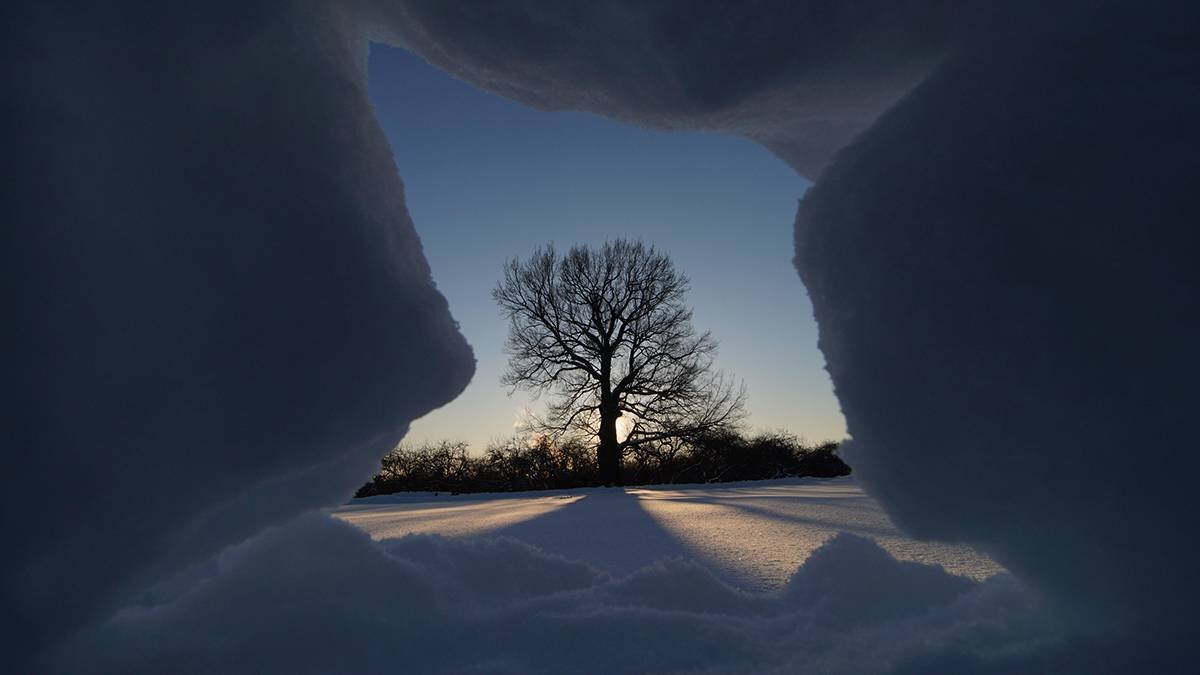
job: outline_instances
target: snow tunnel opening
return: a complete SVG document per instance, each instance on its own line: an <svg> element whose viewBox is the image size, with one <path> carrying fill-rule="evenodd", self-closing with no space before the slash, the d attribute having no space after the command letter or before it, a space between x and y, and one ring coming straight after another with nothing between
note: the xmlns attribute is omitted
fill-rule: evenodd
<svg viewBox="0 0 1200 675"><path fill-rule="evenodd" d="M599 244L616 237L641 239L667 253L692 283L686 302L694 308L696 328L711 330L721 346L716 365L747 381L751 430L787 429L810 441L841 440L847 433L817 342L811 306L790 259L795 205L810 183L758 143L731 134L650 130L585 112L536 110L459 80L406 49L373 42L370 48L367 91L378 121L387 136L404 189L406 203L438 287L477 358L477 370L466 390L450 403L415 421L405 441L465 440L478 453L489 443L513 434L539 401L520 393L513 395L498 382L506 360L502 347L507 326L489 295L507 259L527 256L540 245Z"/></svg>
<svg viewBox="0 0 1200 675"><path fill-rule="evenodd" d="M52 182L36 171L17 178L17 231L33 239L28 261L18 268L29 289L58 288L62 280L89 279L93 284L43 306L39 301L17 306L33 319L17 353L27 356L26 371L54 386L16 389L36 408L50 411L56 430L28 429L15 446L39 451L15 453L9 500L17 507L40 502L38 517L22 519L9 575L21 630L18 642L30 651L68 653L90 667L49 669L70 672L132 672L185 663L210 671L281 670L296 662L313 671L344 669L346 655L355 655L363 665L403 663L421 669L411 656L424 654L432 663L446 654L463 659L462 666L499 663L544 665L548 671L562 671L582 657L625 655L623 634L583 631L608 638L573 644L547 655L539 648L546 633L561 631L562 588L581 601L573 616L587 622L598 605L656 620L630 637L652 636L644 654L655 657L663 646L676 649L659 662L661 671L691 671L726 659L732 671L787 665L771 658L828 653L832 643L848 657L839 672L870 672L850 656L881 664L897 664L905 646L877 636L946 635L942 621L915 631L854 632L849 642L843 625L815 634L789 623L771 622L787 631L779 641L760 639L759 621L711 623L718 613L762 618L770 613L702 579L706 602L687 612L659 604L662 596L589 575L586 570L522 550L508 557L562 583L532 589L546 596L498 615L502 621L481 625L470 591L457 594L464 606L448 607L435 601L455 596L444 590L471 581L473 565L447 566L446 562L498 559L486 546L415 542L397 558L358 532L321 517L299 515L343 500L380 446L407 430L398 425L457 395L468 378L471 359L447 313L444 298L433 290L424 257L416 245L393 164L365 94L358 27L335 6L292 5L282 21L269 20L271 13L251 3L252 16L204 6L191 7L189 14L153 13L150 23L136 10L47 14L34 22L32 34L71 48L58 54L35 52L34 76L17 82L17 119L31 134L13 149L17 165L44 167ZM1013 181L1031 176L1030 165L1064 168L1056 177L1074 176L1074 196L1133 194L1157 198L1149 210L1114 211L1112 201L1086 201L1070 212L1105 236L1092 251L1128 266L1132 252L1145 275L1115 274L1117 281L1136 280L1123 296L1145 306L1143 322L1114 322L1083 315L1084 322L1053 319L1042 323L1052 334L1073 338L1117 331L1134 347L1155 346L1172 372L1193 373L1195 328L1185 317L1151 343L1132 326L1157 326L1161 304L1142 300L1193 289L1194 250L1188 218L1195 208L1186 179L1194 162L1187 132L1195 104L1180 105L1179 51L1162 51L1160 45L1184 44L1159 31L1132 31L1127 15L1107 23L1067 20L1088 31L1087 40L1059 40L1059 33L1047 31L1054 44L1039 46L1008 40L1012 47L965 64L925 87L891 118L894 127L877 129L867 145L858 145L863 171L843 186L821 180L830 198L822 218L825 235L845 237L843 255L824 256L839 283L861 281L865 297L882 290L896 292L904 302L888 303L900 313L930 285L902 282L909 277L870 276L848 263L863 260L860 244L905 207L915 223L978 223L974 210L1009 207L1008 217L989 216L988 223L1033 223L1025 240L1037 254L1068 250L1066 272L1089 271L1074 254L1080 241L1061 229L1060 208L1032 212L1049 226L1028 217L1040 198L1061 194L1062 181ZM662 36L641 23L607 15L580 22L574 14L552 14L530 26L527 3L516 3L517 12L472 23L478 14L451 16L423 13L414 5L411 13L398 10L409 37L428 38L424 46L468 47L456 56L474 56L480 73L504 76L489 68L511 53L511 30L525 29L536 56L550 56L549 70L515 72L530 96L562 94L564 100L614 116L713 128L740 115L780 114L758 130L780 142L812 140L805 133L824 134L830 122L853 121L823 147L863 130L922 74L930 53L940 52L940 29L911 32L912 40L888 43L874 39L913 25L884 12L882 23L865 22L852 13L844 25L790 20L765 11L761 20L786 31L763 33L759 24L733 31L721 16L700 14L685 2L674 18L699 19L732 42L762 46L733 81L707 81L706 55L723 53L699 39L688 49L662 49ZM935 519L946 535L997 543L993 548L1030 543L1029 531L1038 529L1051 545L1009 555L1035 574L1040 557L1065 563L1043 575L1045 588L1085 589L1130 588L1120 599L1132 615L1170 620L1175 610L1194 606L1195 591L1188 583L1196 558L1195 547L1177 533L1195 530L1184 496L1192 462L1186 458L1185 412L1145 428L1164 429L1162 444L1179 448L1164 456L1176 465L1156 491L1133 485L1125 490L1140 499L1094 499L1098 495L1122 495L1114 489L1119 446L1106 431L1123 429L1122 416L1096 412L1141 403L1104 384L1087 388L1099 405L1074 416L1094 423L1089 434L1046 446L1047 453L1073 460L1100 458L1094 481L1075 483L1065 498L1053 490L1056 476L1011 474L990 469L952 494L892 478L895 494L941 495ZM851 539L822 569L805 568L810 582L799 590L800 618L839 618L824 610L849 605L851 615L897 588L912 587L911 569ZM867 86L867 104L803 108L805 92L862 72L863 66L880 65L883 80L899 83L881 92ZM879 402L884 414L856 411L856 420L881 420L911 404L907 378L877 381L876 372L857 363L847 365L843 373L859 376L866 400ZM218 555L213 576L154 607L144 607L132 592L168 574L211 559ZM51 501L43 493L62 467L83 456L109 457L121 452L121 462L96 462L91 492L65 492ZM1117 155L1146 170L1132 186L1105 161L1078 162L1078 156L1044 157L1048 129L1075 140L1070 148L1095 148L1101 161ZM897 440L903 444L890 456L906 463L923 452L931 464L962 458L991 461L1004 456L946 442L935 454L918 444L930 433L914 433ZM793 54L796 44L808 45L805 27L818 29L810 54L826 54L820 46L859 45L849 50L831 49L829 79L812 82L806 62L772 57ZM960 509L991 492L1026 507L1031 517L982 520ZM881 335L878 313L859 312L862 329L845 333L862 339L834 345L843 355L895 339ZM464 222L484 223L490 214L479 201L464 198L461 173L450 172L445 199L463 202ZM983 371L999 381L996 392L1022 392L1025 388L1004 382L1033 360L1020 359ZM967 633L979 624L978 595L970 590L954 612ZM497 655L458 649L465 644L511 645L512 627L527 627L516 649ZM196 479L177 482L158 500L161 479L185 460ZM894 175L919 183L888 198L871 183ZM947 138L958 152L902 152L913 142ZM1013 295L1003 282L985 275L982 297L1003 300ZM1147 228L1128 248L1114 212ZM962 139L995 139L997 163L977 162L981 149ZM869 595L823 595L858 589L862 580L890 579ZM105 177L103 196L74 189L89 175ZM1149 93L1164 104L1105 112L1111 102L1143 102ZM462 246L493 247L495 242L446 229ZM779 85L775 107L762 106L755 86ZM902 247L876 246L873 252L883 264L900 260ZM648 61L664 66L650 81L627 77ZM883 217L864 217L859 196L872 195ZM1045 632L1037 627L1008 634L1043 645ZM499 585L499 597L510 599L531 595L529 588ZM946 218L946 195L962 196L960 217ZM881 362L920 365L911 354L881 354ZM578 103L596 79L610 86L603 95ZM1046 383L1062 382L1057 361L1046 358ZM948 161L939 171L915 170L911 160ZM1162 391L1161 401L1186 400L1184 384ZM1012 112L1037 125L1037 134L1019 133ZM955 664L975 655L949 651L935 665ZM905 272L946 270L936 260L917 267L904 261ZM1135 382L1143 376L1136 364L1112 371ZM67 644L79 630L92 630L93 643ZM474 28L501 39L481 50ZM950 633L947 649L980 643ZM941 257L978 272L974 259L950 255ZM979 94L975 113L965 110L963 91ZM955 592L962 584L938 576L933 585ZM79 97L63 97L71 82L87 82ZM75 318L87 315L99 330L78 330ZM526 223L512 222L492 229L510 236ZM654 589L679 575L654 575L647 575ZM987 169L1004 180L989 180L962 167ZM743 106L731 111L702 107L713 101ZM482 140L494 142L498 135L490 117ZM111 228L114 214L144 214ZM928 617L924 593L909 608ZM912 242L911 229L895 229L901 245ZM829 216L846 217L854 227L833 227ZM1149 58L1150 69L1126 58L1131 52ZM633 175L645 159L618 164ZM953 325L941 326L948 339L961 344ZM739 277L726 266L711 265L731 281ZM697 597L686 587L667 602ZM530 160L529 144L517 139L521 158ZM644 89L661 90L662 95L645 104ZM969 123L977 123L985 133L960 134ZM940 327L900 316L909 327ZM882 177L873 167L906 168ZM447 290L457 276L438 271ZM581 70L592 79L572 91ZM236 162L220 149L234 147L241 151ZM961 284L937 284L937 289L969 290ZM832 302L851 308L844 290ZM1136 50L1109 49L1132 39ZM973 373L972 369L944 366L943 372ZM1083 399L1057 396L1058 403L1079 404ZM90 564L80 564L77 551L88 551ZM918 217L926 206L942 218ZM727 651L730 645L750 645L748 652ZM877 46L916 45L911 52ZM129 418L153 420L149 425L128 424ZM1118 546L1108 546L1110 532L1118 533ZM64 140L84 142L64 152ZM701 228L689 221L685 231L693 235ZM791 3L797 13L807 11L806 3ZM1037 333L1024 344L1045 344ZM235 25L249 28L231 33L220 29ZM1173 27L1191 24L1154 18ZM794 192L786 195L789 221ZM990 312L998 303L974 303ZM693 116L688 106L697 102L702 110ZM1094 99L1106 105L1075 107ZM62 227L41 227L45 217ZM79 246L99 236L100 246ZM923 133L915 122L936 125ZM791 123L799 119L815 120L811 126ZM850 568L841 563L857 561L868 565ZM1012 314L1001 310L994 315L1002 321ZM752 335L768 332L755 322ZM861 658L864 645L878 650ZM591 69L593 57L609 59ZM632 39L611 41L609 32ZM1082 556L1099 543L1098 555ZM1039 146L1017 151L1023 141ZM172 58L161 58L169 41ZM799 283L786 266L788 283ZM1066 539L1084 525L1083 536ZM847 100L864 90L851 87ZM162 124L146 124L147 119L170 120ZM1168 636L1187 637L1177 627ZM594 661L611 670L621 665ZM628 612L630 596L640 603ZM619 43L619 53L602 47ZM67 85L46 89L46 81ZM682 640L658 640L668 633ZM357 96L327 95L341 90ZM123 321L133 315L150 321ZM956 395L965 406L974 399ZM1062 584L1067 575L1080 583ZM737 250L734 241L721 254ZM956 180L962 189L945 189ZM512 168L492 166L499 174ZM982 259L1005 262L991 254Z"/></svg>

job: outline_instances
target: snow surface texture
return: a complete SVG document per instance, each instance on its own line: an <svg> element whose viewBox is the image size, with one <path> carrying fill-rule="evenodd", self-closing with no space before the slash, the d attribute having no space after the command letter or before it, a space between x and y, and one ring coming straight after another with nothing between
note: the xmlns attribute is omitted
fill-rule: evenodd
<svg viewBox="0 0 1200 675"><path fill-rule="evenodd" d="M582 560L616 576L626 575L665 558L695 559L726 582L743 590L777 591L814 551L841 531L873 539L896 559L941 566L951 573L981 580L1002 571L994 562L967 547L917 541L898 530L874 500L864 494L851 478L827 480L795 479L712 485L580 489L549 493L538 492L497 495L461 495L404 493L354 500L333 514L369 533L375 540L396 539L413 533L460 537L513 537L551 554Z"/></svg>
<svg viewBox="0 0 1200 675"><path fill-rule="evenodd" d="M225 552L198 589L164 605L127 608L100 632L83 634L53 667L64 672L417 672L421 673L794 672L798 659L809 672L866 673L921 665L933 645L953 649L952 662L965 664L975 645L1021 650L1041 644L1052 630L1006 574L981 585L933 567L896 561L867 539L845 533L825 546L776 594L752 595L733 589L696 564L674 559L616 579L586 564L544 554L512 539L459 541L421 535L375 545L361 530L314 514Z"/></svg>
<svg viewBox="0 0 1200 675"><path fill-rule="evenodd" d="M6 138L4 265L8 365L3 584L12 670L151 672L472 670L771 670L825 672L1185 672L1200 561L1191 479L1199 468L1190 415L1195 403L1197 320L1197 18L1190 2L959 3L955 2L478 2L362 0L356 3L265 2L161 4L15 3L3 24ZM453 398L471 376L471 357L429 275L382 132L372 116L363 76L369 38L398 42L474 84L543 108L576 107L651 126L732 131L757 139L817 182L797 216L797 264L814 300L824 352L854 440L846 449L867 490L913 534L970 543L988 552L1056 607L1042 610L1005 575L981 585L893 559L862 539L840 538L816 552L779 595L745 597L685 563L651 568L619 580L515 545L412 539L381 547L347 526L306 512L344 500L413 418Z"/></svg>

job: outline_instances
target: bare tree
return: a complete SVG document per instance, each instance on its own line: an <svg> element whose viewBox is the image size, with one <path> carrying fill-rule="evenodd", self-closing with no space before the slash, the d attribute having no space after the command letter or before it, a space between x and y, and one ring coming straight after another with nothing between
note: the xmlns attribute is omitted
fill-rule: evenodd
<svg viewBox="0 0 1200 675"><path fill-rule="evenodd" d="M603 482L618 485L623 454L641 445L670 438L685 438L735 426L743 415L744 389L711 367L717 344L708 332L698 334L692 326L692 310L683 304L688 278L677 272L668 256L638 242L615 240L597 249L576 245L561 257L551 245L537 250L528 261L511 260L492 295L511 324L506 346L510 361L502 382L515 388L555 394L544 417L535 419L537 428L555 435L590 435L597 439L597 460ZM624 439L618 432L618 419L625 416Z"/></svg>

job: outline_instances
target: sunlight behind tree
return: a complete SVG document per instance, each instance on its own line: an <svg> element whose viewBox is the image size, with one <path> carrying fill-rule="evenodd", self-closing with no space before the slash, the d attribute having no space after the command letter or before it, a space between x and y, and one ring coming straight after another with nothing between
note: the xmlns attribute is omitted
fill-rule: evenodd
<svg viewBox="0 0 1200 675"><path fill-rule="evenodd" d="M623 454L647 443L690 437L734 427L744 416L745 389L712 367L717 344L708 332L698 333L692 325L692 310L682 302L688 287L688 278L676 271L670 257L640 242L617 239L598 248L575 246L562 256L551 245L537 250L527 261L511 260L492 295L511 324L505 350L510 358L503 382L509 386L554 395L544 416L534 418L538 430L558 436L589 436L597 439L597 457L602 480L607 484L621 484L620 467Z"/></svg>

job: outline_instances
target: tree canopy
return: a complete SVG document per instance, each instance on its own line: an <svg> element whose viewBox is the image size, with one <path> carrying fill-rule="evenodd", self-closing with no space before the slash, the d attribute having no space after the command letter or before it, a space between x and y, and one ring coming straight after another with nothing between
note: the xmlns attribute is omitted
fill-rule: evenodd
<svg viewBox="0 0 1200 675"><path fill-rule="evenodd" d="M591 435L598 440L597 455L604 482L619 485L621 457L630 450L644 444L731 428L744 416L744 389L712 366L717 344L709 332L697 332L692 324L692 310L683 303L689 280L675 269L670 257L640 242L617 239L595 249L577 244L561 256L552 245L538 249L528 260L511 260L492 295L510 323L506 349L510 361L502 381L510 386L553 395L545 415L534 419L539 430L555 435Z"/></svg>

